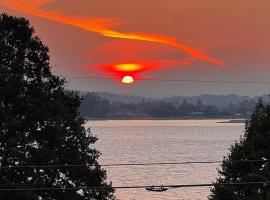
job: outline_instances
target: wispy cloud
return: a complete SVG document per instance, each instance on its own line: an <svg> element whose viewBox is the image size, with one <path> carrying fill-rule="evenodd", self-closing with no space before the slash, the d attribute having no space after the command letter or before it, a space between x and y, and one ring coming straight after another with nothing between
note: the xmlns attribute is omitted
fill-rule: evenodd
<svg viewBox="0 0 270 200"><path fill-rule="evenodd" d="M52 11L45 11L40 8L43 5L52 1L53 0L2 0L2 3L7 7L21 12L40 17L66 24L83 29L90 32L94 32L98 33L103 36L107 37L124 39L146 41L156 43L164 44L175 47L185 52L195 58L200 59L205 61L223 67L227 66L222 61L218 59L208 55L196 49L192 48L177 41L175 38L163 35L155 34L142 33L128 32L121 32L114 30L110 28L118 22L113 19L91 19L79 16L64 16L61 12L56 10Z"/></svg>

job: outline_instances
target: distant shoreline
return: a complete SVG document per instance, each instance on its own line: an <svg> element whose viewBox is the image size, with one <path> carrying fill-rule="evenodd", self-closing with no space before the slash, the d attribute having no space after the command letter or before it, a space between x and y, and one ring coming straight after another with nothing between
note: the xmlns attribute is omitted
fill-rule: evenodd
<svg viewBox="0 0 270 200"><path fill-rule="evenodd" d="M221 122L216 122L219 123L246 123L244 122L248 119L235 119L227 117L221 118L198 118L190 117L172 118L136 118L123 117L119 118L85 118L85 120L90 121L102 121L117 120L121 121L122 120L225 120ZM229 121L224 121L227 120Z"/></svg>
<svg viewBox="0 0 270 200"><path fill-rule="evenodd" d="M232 119L232 120L220 122L216 122L219 123L245 123L246 121L246 119Z"/></svg>

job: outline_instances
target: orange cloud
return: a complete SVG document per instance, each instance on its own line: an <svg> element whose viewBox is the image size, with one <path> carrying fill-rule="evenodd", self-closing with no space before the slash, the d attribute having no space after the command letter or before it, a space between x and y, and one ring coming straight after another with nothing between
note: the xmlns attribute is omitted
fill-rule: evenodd
<svg viewBox="0 0 270 200"><path fill-rule="evenodd" d="M63 16L60 12L56 11L43 11L39 8L43 5L51 1L52 0L2 0L2 2L5 6L15 10L36 16L48 19L80 28L86 30L90 32L95 32L107 37L125 39L145 41L159 43L169 45L177 48L198 59L224 67L226 66L223 62L217 59L207 55L198 50L192 48L180 43L174 38L162 35L151 34L141 33L127 33L115 31L108 28L116 22L113 20L96 19L90 20L86 18L75 16Z"/></svg>

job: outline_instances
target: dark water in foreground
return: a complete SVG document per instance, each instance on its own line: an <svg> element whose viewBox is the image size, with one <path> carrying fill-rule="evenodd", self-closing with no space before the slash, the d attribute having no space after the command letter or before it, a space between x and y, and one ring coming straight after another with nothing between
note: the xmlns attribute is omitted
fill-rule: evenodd
<svg viewBox="0 0 270 200"><path fill-rule="evenodd" d="M243 134L244 124L236 123L215 123L222 120L114 120L107 121L88 121L87 126L92 128L93 134L97 135L99 139L95 146L103 153L100 159L100 164L123 163L138 163L161 162L205 161L222 160L223 156L227 154L229 146ZM217 176L217 169L220 164L189 164L187 165L138 166L106 167L108 175L108 180L112 181L114 186L154 185L207 183L212 183ZM206 200L209 193L209 187L202 188L183 188L173 189L160 193L149 192L144 189L120 189L116 191L117 198L123 200Z"/></svg>

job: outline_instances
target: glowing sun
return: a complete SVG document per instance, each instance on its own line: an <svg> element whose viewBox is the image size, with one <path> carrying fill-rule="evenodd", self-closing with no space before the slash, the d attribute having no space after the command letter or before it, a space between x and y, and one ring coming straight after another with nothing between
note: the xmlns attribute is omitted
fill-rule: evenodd
<svg viewBox="0 0 270 200"><path fill-rule="evenodd" d="M122 79L122 83L126 84L130 84L134 83L134 78L132 76L126 75L128 76L124 76Z"/></svg>

